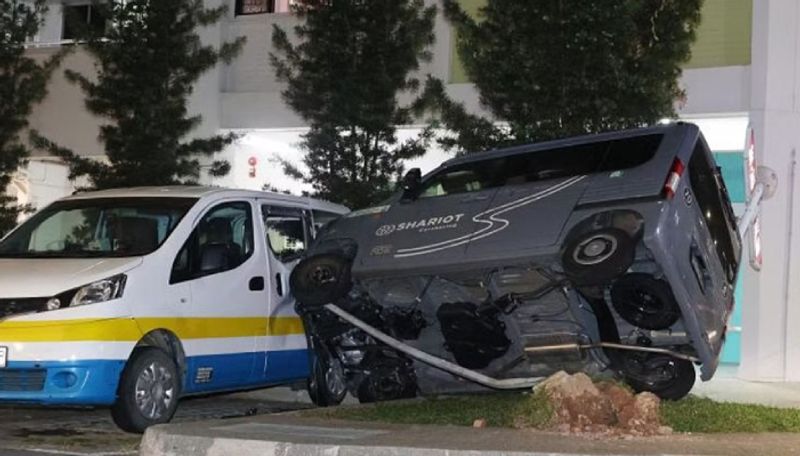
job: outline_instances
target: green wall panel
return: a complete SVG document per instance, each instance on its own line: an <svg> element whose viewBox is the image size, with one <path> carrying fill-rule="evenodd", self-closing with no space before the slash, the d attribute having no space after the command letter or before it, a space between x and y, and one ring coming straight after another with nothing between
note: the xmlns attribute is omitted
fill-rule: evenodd
<svg viewBox="0 0 800 456"><path fill-rule="evenodd" d="M692 57L684 68L701 68L742 65L749 65L751 61L752 7L752 0L704 0L701 23L697 31L697 39L692 49ZM455 38L452 42L450 72L450 83L468 83L469 81L456 50ZM462 6L469 14L476 15L480 7L485 4L488 0L459 0Z"/></svg>
<svg viewBox="0 0 800 456"><path fill-rule="evenodd" d="M701 22L697 32L697 39L692 49L692 57L684 68L701 68L740 65L747 65L751 64L752 0L704 0Z"/></svg>

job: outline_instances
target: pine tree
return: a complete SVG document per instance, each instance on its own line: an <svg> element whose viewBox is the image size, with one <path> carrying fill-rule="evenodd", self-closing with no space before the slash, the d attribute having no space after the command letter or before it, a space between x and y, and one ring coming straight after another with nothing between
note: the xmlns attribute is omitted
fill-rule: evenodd
<svg viewBox="0 0 800 456"><path fill-rule="evenodd" d="M311 130L303 136L304 164L308 171L302 172L290 165L286 171L312 185L316 196L357 208L374 204L389 194L403 169L403 161L424 154L430 135L428 131L413 139L402 142L398 140L396 126L411 124L421 103L416 97L421 84L413 75L423 61L430 60L429 46L434 42L435 7L426 7L422 0L301 0L294 5L293 12L302 22L293 29L299 43L294 45L285 31L276 26L273 31L273 44L278 53L270 55L279 80L288 84L282 94L285 102L309 124ZM413 100L404 105L398 98Z"/></svg>
<svg viewBox="0 0 800 456"><path fill-rule="evenodd" d="M86 95L86 109L105 120L98 136L106 151L107 162L80 156L37 135L34 139L37 145L64 159L69 164L71 180L86 175L92 187L99 189L132 186L192 183L199 178L201 169L200 157L211 157L235 139L231 134L186 140L186 136L200 124L201 115L188 115L187 106L195 82L220 61L228 63L240 52L244 38L223 44L218 48L202 44L196 29L217 23L226 13L228 7L204 8L202 0L129 0L112 2L106 7L93 4L107 19L107 26L102 37L87 35L85 48L95 59L96 75L95 79L73 71L65 71L67 79L79 85ZM215 161L211 170L211 175L225 175L230 169L228 162Z"/></svg>
<svg viewBox="0 0 800 456"><path fill-rule="evenodd" d="M0 0L0 237L15 226L18 216L25 208L18 206L15 199L5 194L14 173L24 164L31 150L21 141L20 134L28 127L28 118L33 107L47 95L47 81L63 55L59 53L41 63L25 55L25 42L36 35L42 23L42 17L46 10L45 0L28 1L16 0Z"/></svg>
<svg viewBox="0 0 800 456"><path fill-rule="evenodd" d="M606 1L602 0L567 0L539 1L491 0L479 10L477 18L471 17L462 10L456 0L443 0L445 13L457 30L457 50L466 72L480 94L480 102L493 116L493 120L477 117L467 112L464 106L447 98L440 81L430 80L426 90L437 98L442 124L455 133L442 140L443 145L463 153L501 146L532 142L582 134L645 126L675 115L674 102L685 95L678 83L682 63L687 61L700 17L701 0Z"/></svg>

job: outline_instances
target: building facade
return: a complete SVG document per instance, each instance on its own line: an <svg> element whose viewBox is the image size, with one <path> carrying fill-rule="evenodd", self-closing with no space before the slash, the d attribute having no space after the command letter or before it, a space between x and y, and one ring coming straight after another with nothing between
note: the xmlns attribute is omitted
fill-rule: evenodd
<svg viewBox="0 0 800 456"><path fill-rule="evenodd" d="M745 200L743 158L747 125L754 127L757 161L778 171L780 187L777 196L765 203L761 219L764 265L760 272L743 265L737 299L737 308L722 361L739 364L739 375L745 379L769 381L800 381L800 245L792 234L800 231L800 211L795 211L796 151L800 136L800 0L705 0L702 19L691 61L686 64L681 83L688 95L677 107L682 118L699 123L716 154L737 210L741 211ZM197 136L233 131L242 136L221 155L232 163L231 175L209 183L226 186L259 189L265 186L298 192L305 187L284 175L277 162L281 159L297 163L300 156L297 144L306 126L281 100L281 87L269 65L270 39L273 25L289 29L297 22L288 12L290 0L207 0L208 7L228 3L229 13L225 20L202 31L202 40L214 45L243 35L248 39L241 55L229 65L221 65L202 77L195 89L189 109L204 116ZM84 109L82 92L57 72L50 84L49 96L34 111L30 124L46 136L86 156L103 157L103 152L97 140L99 121ZM456 54L452 28L441 15L437 19L433 59L420 70L446 81L449 94L475 112L481 112L478 97ZM73 190L64 166L51 157L36 155L15 180L14 191L20 199L40 207ZM29 54L44 59L73 36L64 20L65 10L72 8L91 26L100 27L87 0L51 0L44 27L29 48ZM94 64L85 53L75 52L65 60L64 66L91 75ZM436 149L410 165L430 170L447 156ZM461 0L465 9L475 12L487 0ZM419 128L403 125L400 135L413 135Z"/></svg>

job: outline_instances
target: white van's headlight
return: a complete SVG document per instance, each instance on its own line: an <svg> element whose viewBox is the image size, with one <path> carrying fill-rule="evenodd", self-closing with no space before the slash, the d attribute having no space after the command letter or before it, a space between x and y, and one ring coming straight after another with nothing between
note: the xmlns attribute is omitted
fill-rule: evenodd
<svg viewBox="0 0 800 456"><path fill-rule="evenodd" d="M121 274L112 277L94 282L77 289L70 303L70 307L73 307L104 302L119 298L123 295L127 275Z"/></svg>

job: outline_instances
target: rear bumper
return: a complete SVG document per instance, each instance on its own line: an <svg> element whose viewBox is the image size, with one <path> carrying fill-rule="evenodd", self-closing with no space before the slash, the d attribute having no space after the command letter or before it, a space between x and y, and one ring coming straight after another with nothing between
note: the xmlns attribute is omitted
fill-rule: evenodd
<svg viewBox="0 0 800 456"><path fill-rule="evenodd" d="M111 405L115 401L118 384L125 360L82 360L80 361L58 361L36 362L25 361L9 362L8 367L0 370L0 402L11 403L32 403L46 405Z"/></svg>

